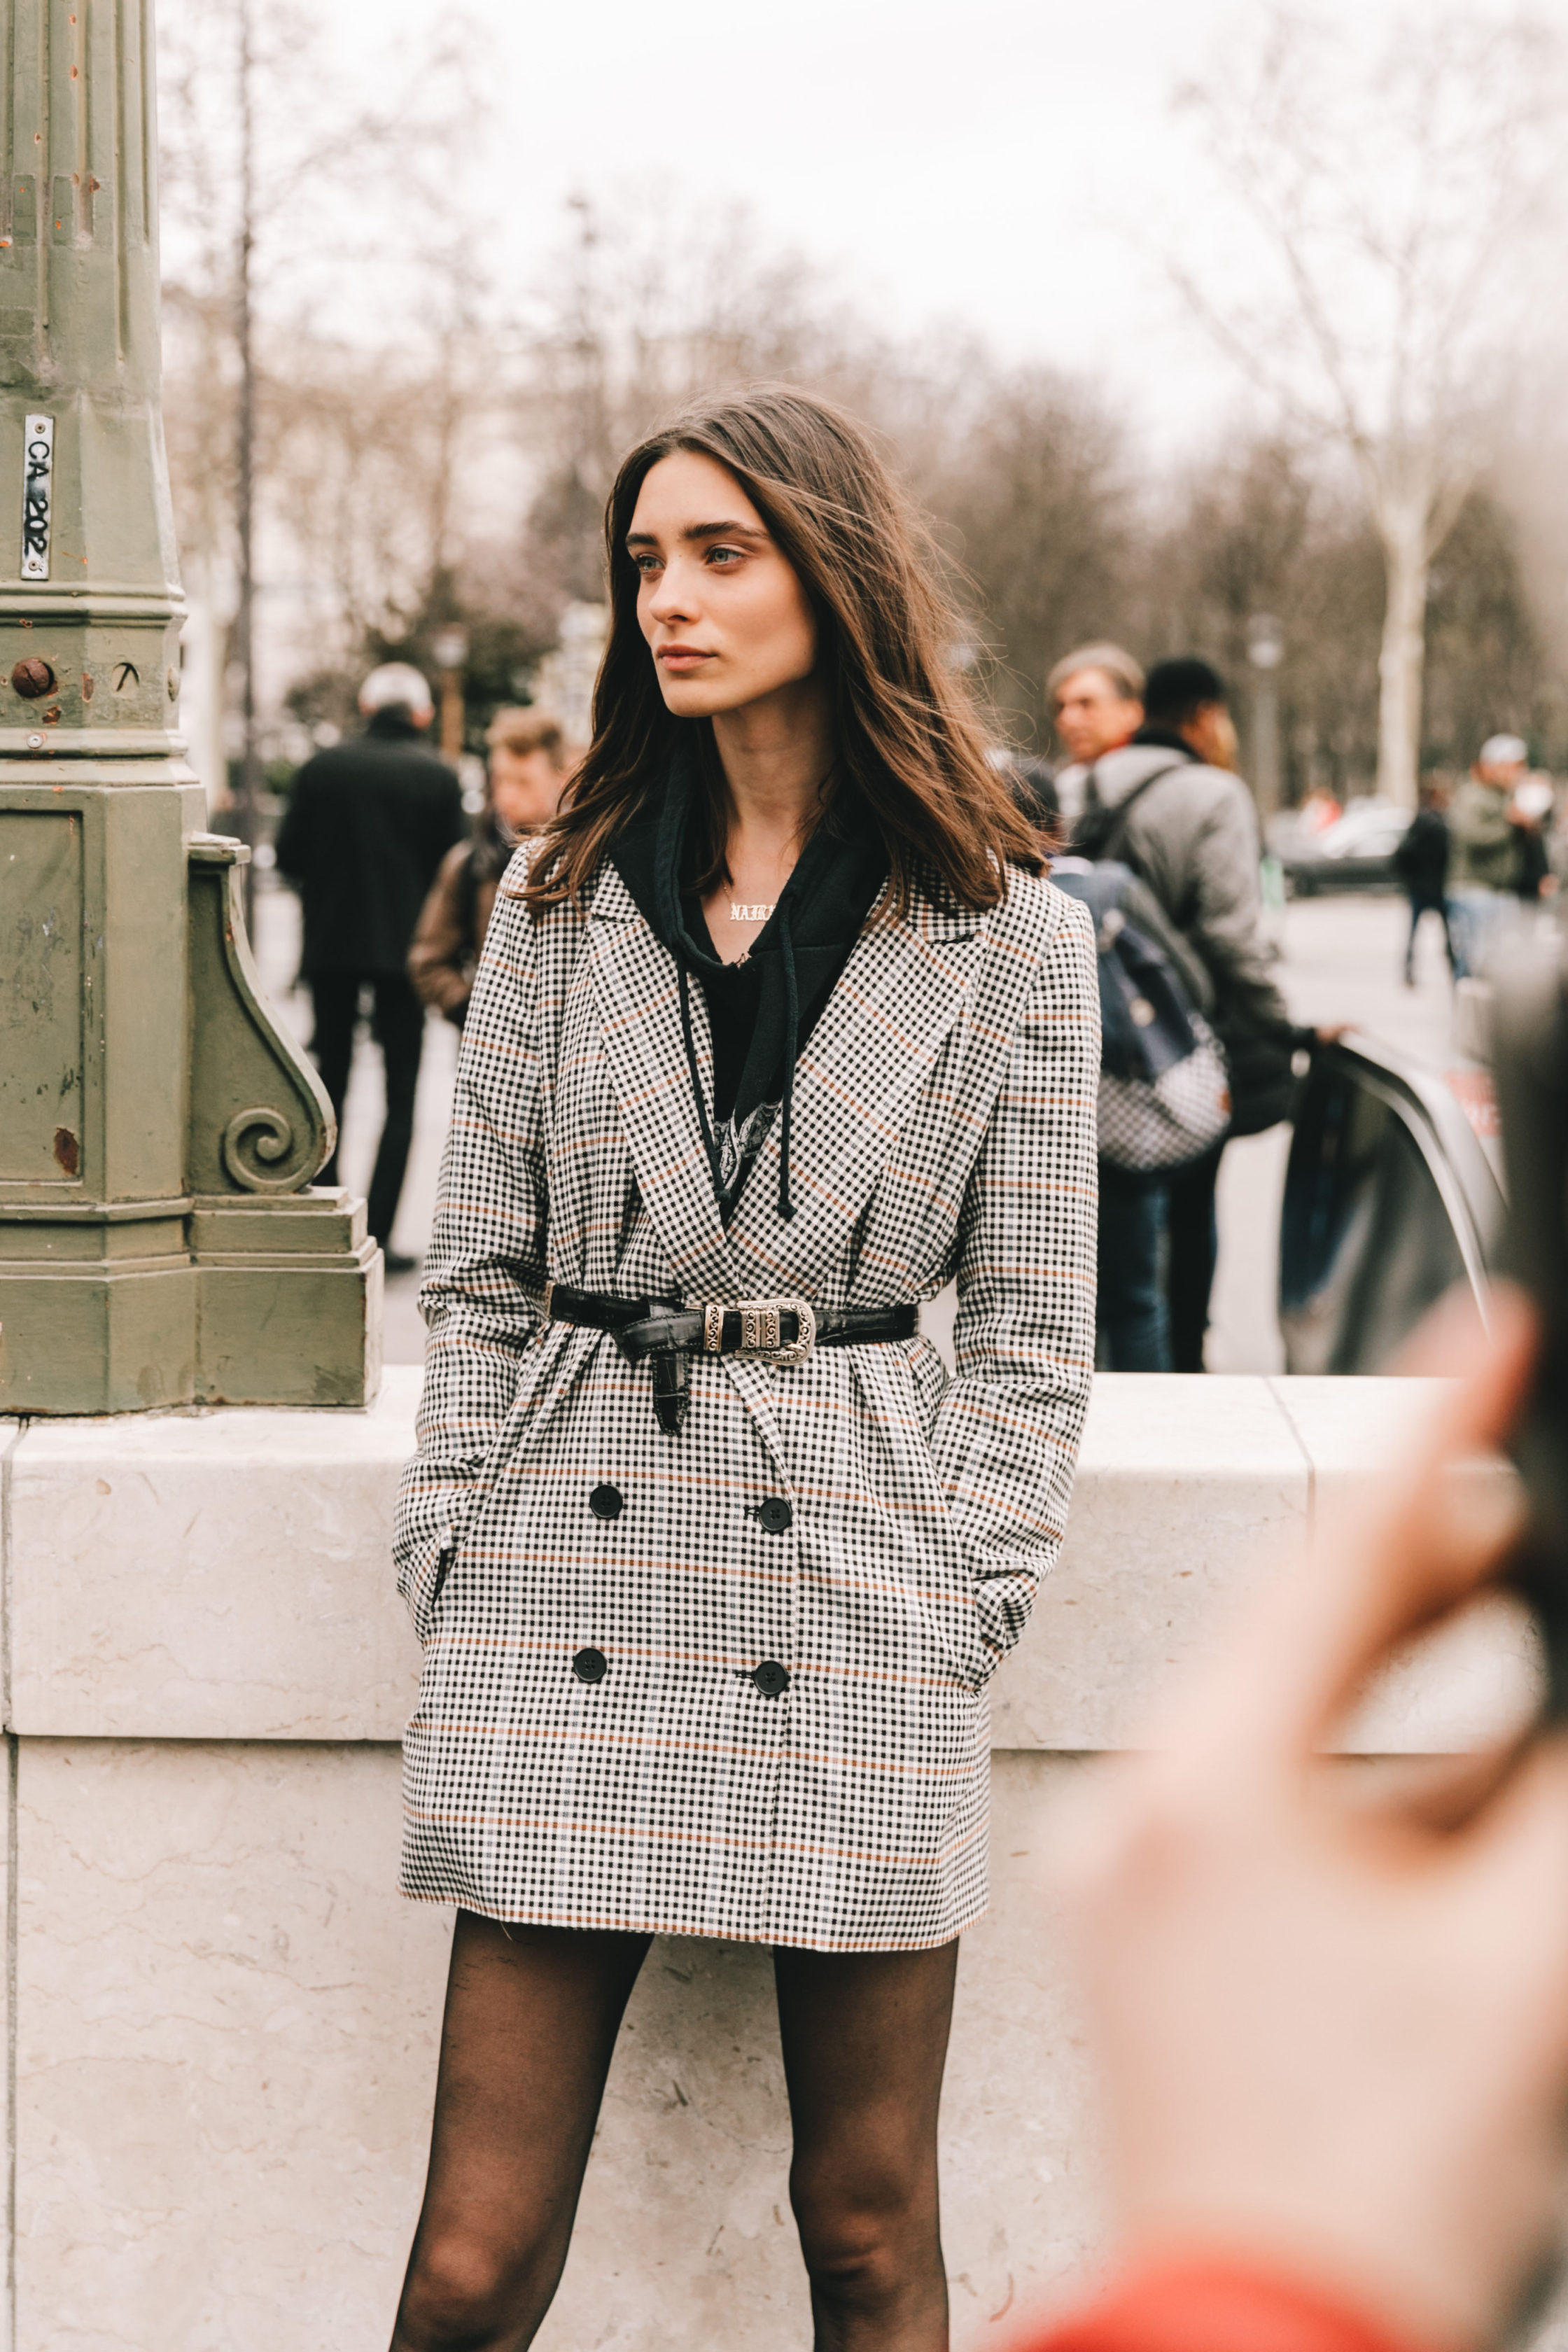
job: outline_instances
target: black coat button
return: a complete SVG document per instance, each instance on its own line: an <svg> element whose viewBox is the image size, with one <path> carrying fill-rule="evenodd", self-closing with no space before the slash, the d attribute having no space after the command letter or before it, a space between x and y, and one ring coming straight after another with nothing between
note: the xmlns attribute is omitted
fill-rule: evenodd
<svg viewBox="0 0 1568 2352"><path fill-rule="evenodd" d="M594 1647L585 1647L575 1654L572 1662L574 1674L584 1684L595 1685L604 1679L608 1670L608 1662L603 1651Z"/></svg>
<svg viewBox="0 0 1568 2352"><path fill-rule="evenodd" d="M610 1483L601 1483L593 1489L589 1497L589 1507L595 1517L604 1521L612 1521L619 1517L624 1507L624 1498L619 1489Z"/></svg>
<svg viewBox="0 0 1568 2352"><path fill-rule="evenodd" d="M788 1671L776 1660L763 1660L753 1671L751 1678L760 1693L770 1699L779 1697L788 1688L790 1681Z"/></svg>
<svg viewBox="0 0 1568 2352"><path fill-rule="evenodd" d="M781 1534L792 1528L793 1509L788 1500L781 1497L768 1497L759 1507L757 1515L763 1528L769 1533Z"/></svg>

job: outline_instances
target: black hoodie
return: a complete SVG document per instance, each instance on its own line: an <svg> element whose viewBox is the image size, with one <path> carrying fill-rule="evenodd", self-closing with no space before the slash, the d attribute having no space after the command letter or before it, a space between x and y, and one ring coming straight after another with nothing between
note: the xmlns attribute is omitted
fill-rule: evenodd
<svg viewBox="0 0 1568 2352"><path fill-rule="evenodd" d="M636 905L679 966L684 1037L695 1102L721 1215L729 1223L753 1162L782 1108L780 1206L790 1216L789 1135L795 1063L840 976L889 871L887 852L859 795L841 792L808 841L767 924L745 958L728 964L716 953L692 882L689 816L696 780L689 748L678 743L667 782L611 845L610 854ZM710 1121L698 1068L689 1003L691 974L702 988L713 1041L713 1105Z"/></svg>

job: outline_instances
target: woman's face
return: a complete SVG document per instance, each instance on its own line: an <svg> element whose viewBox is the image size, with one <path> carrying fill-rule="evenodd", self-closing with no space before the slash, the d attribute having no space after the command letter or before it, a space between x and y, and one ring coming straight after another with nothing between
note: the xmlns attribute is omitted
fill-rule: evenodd
<svg viewBox="0 0 1568 2352"><path fill-rule="evenodd" d="M678 450L656 463L643 481L627 537L627 549L640 574L637 610L668 708L681 717L709 717L741 709L812 677L818 651L816 625L800 581L738 481L726 467L702 454Z"/></svg>

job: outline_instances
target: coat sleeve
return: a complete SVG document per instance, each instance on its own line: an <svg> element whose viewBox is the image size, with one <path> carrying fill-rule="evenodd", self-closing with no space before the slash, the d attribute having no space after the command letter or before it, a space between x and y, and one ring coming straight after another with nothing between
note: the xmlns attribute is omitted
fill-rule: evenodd
<svg viewBox="0 0 1568 2352"><path fill-rule="evenodd" d="M1099 992L1092 929L1085 907L1062 898L1059 919L1013 1047L1009 1066L967 1188L960 1225L955 1377L944 1393L932 1428L931 1458L976 1580L981 1637L995 1660L1012 1649L1027 1618L1038 1580L1054 1564L1062 1541L1094 1359L1097 1181L1096 1109L1100 1056Z"/></svg>
<svg viewBox="0 0 1568 2352"><path fill-rule="evenodd" d="M463 921L462 875L465 863L472 854L471 845L460 844L447 854L421 912L407 958L408 974L422 1002L460 1024L470 992L475 944Z"/></svg>
<svg viewBox="0 0 1568 2352"><path fill-rule="evenodd" d="M310 817L313 802L314 761L305 763L296 773L290 791L288 805L275 842L275 855L279 870L292 883L303 880L310 862Z"/></svg>
<svg viewBox="0 0 1568 2352"><path fill-rule="evenodd" d="M458 1541L482 1468L500 1436L516 1391L520 1356L540 1319L534 1299L543 1284L546 1214L542 1058L536 1025L534 920L518 898L502 897L491 925L464 1032L431 1246L419 1300L428 1330L424 1384L416 1424L418 1451L403 1474L393 1543L399 1590L412 1607L441 1556Z"/></svg>
<svg viewBox="0 0 1568 2352"><path fill-rule="evenodd" d="M1245 787L1236 779L1226 779L1228 789L1220 796L1193 844L1189 891L1184 917L1193 943L1212 974L1220 1005L1237 1005L1261 1025L1295 1034L1289 1009L1273 976L1273 956L1263 931L1259 873L1260 849L1255 813Z"/></svg>
<svg viewBox="0 0 1568 2352"><path fill-rule="evenodd" d="M462 784L454 772L443 766L441 793L438 806L438 817L435 838L433 866L438 866L451 848L472 838L472 829L464 807Z"/></svg>

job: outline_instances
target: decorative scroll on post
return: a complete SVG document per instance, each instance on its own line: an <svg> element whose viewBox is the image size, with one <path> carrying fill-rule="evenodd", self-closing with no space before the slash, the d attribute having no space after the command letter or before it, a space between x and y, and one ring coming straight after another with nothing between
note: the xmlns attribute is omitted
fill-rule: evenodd
<svg viewBox="0 0 1568 2352"><path fill-rule="evenodd" d="M201 1196L287 1194L303 1192L333 1149L336 1139L331 1109L314 1073L279 1030L262 991L241 919L237 884L238 864L250 854L241 844L221 836L196 835L189 838L190 915L187 963L191 1052L186 1173L192 1193Z"/></svg>
<svg viewBox="0 0 1568 2352"><path fill-rule="evenodd" d="M47 581L49 576L53 465L54 459L54 418L47 415L28 415L25 421L21 576L27 581Z"/></svg>

